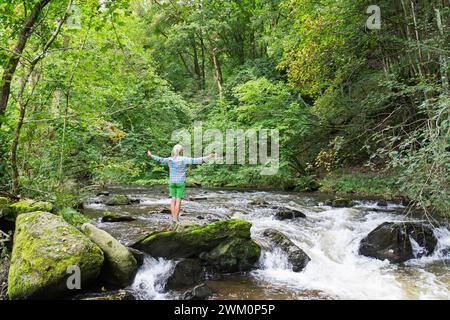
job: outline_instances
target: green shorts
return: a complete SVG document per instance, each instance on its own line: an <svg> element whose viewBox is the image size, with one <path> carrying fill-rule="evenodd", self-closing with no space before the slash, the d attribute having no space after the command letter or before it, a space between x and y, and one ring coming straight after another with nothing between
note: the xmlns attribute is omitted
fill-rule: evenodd
<svg viewBox="0 0 450 320"><path fill-rule="evenodd" d="M170 183L169 186L170 196L176 198L184 199L185 195L185 189L186 183Z"/></svg>

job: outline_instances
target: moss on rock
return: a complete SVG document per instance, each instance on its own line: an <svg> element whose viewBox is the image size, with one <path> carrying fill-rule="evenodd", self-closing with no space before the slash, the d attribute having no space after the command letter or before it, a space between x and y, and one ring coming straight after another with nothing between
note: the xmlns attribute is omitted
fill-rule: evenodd
<svg viewBox="0 0 450 320"><path fill-rule="evenodd" d="M105 211L104 213L101 221L104 222L116 222L133 221L137 219L127 215L120 215L116 213L109 211Z"/></svg>
<svg viewBox="0 0 450 320"><path fill-rule="evenodd" d="M9 204L9 202L10 202L8 198L4 197L0 197L0 208L1 208Z"/></svg>
<svg viewBox="0 0 450 320"><path fill-rule="evenodd" d="M254 264L258 261L261 251L260 247L253 240L238 238L236 239L231 239L220 244L211 251L200 254L200 258L205 262L207 266L212 267L215 271L222 272L231 272L246 271L252 268Z"/></svg>
<svg viewBox="0 0 450 320"><path fill-rule="evenodd" d="M53 210L53 206L50 202L38 201L31 199L23 199L7 206L2 210L3 219L7 221L14 222L19 214L39 211L46 212L50 212Z"/></svg>
<svg viewBox="0 0 450 320"><path fill-rule="evenodd" d="M74 226L79 229L84 223L88 223L92 221L87 217L76 210L72 208L65 208L61 210L58 213L59 216L63 217L64 220L71 225Z"/></svg>
<svg viewBox="0 0 450 320"><path fill-rule="evenodd" d="M74 227L65 222L63 218L46 212L33 212L19 215L17 219L11 263L8 280L8 294L10 299L28 299L32 298L45 299L58 297L71 293L67 286L68 277L73 274L67 272L69 266L78 266L80 270L82 289L97 278L103 263L103 252L81 232Z"/></svg>
<svg viewBox="0 0 450 320"><path fill-rule="evenodd" d="M169 259L190 257L212 249L221 243L231 238L239 238L250 239L250 233L251 223L240 219L229 219L202 226L194 227L187 230L179 232L173 231L163 231L152 233L132 246L137 249L141 250L155 257L163 257Z"/></svg>
<svg viewBox="0 0 450 320"><path fill-rule="evenodd" d="M247 270L251 268L258 259L260 255L260 248L251 238L250 231L251 223L247 221L238 219L230 219L220 221L203 226L195 226L179 231L165 231L153 233L137 242L132 246L155 257L163 257L167 259L174 259L194 257L200 257L208 267L212 267L215 271L224 272L231 272Z"/></svg>
<svg viewBox="0 0 450 320"><path fill-rule="evenodd" d="M137 262L133 255L126 247L121 244L108 233L90 224L84 224L81 229L88 237L102 249L105 255L105 263L102 272L102 279L110 283L125 286L131 283L137 271Z"/></svg>
<svg viewBox="0 0 450 320"><path fill-rule="evenodd" d="M125 195L117 194L119 195L115 195L111 196L108 200L106 200L105 204L111 206L127 205L131 204L131 200Z"/></svg>

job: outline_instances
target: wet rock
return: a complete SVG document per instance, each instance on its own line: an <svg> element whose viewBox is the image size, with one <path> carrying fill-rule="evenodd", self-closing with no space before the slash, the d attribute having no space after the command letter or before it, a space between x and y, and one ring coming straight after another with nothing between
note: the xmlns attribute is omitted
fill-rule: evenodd
<svg viewBox="0 0 450 320"><path fill-rule="evenodd" d="M387 201L385 200L379 200L376 205L382 207L387 207L388 205Z"/></svg>
<svg viewBox="0 0 450 320"><path fill-rule="evenodd" d="M351 199L345 198L334 198L336 199L332 199L325 201L325 204L336 208L352 207L353 204Z"/></svg>
<svg viewBox="0 0 450 320"><path fill-rule="evenodd" d="M155 211L153 211L154 213L165 214L171 214L171 212L170 208L161 208Z"/></svg>
<svg viewBox="0 0 450 320"><path fill-rule="evenodd" d="M199 227L199 224L196 223L192 221L183 220L183 221L178 222L175 227L174 231L179 232L186 232L194 228Z"/></svg>
<svg viewBox="0 0 450 320"><path fill-rule="evenodd" d="M163 257L167 259L191 258L196 258L201 254L204 261L210 264L221 272L233 272L237 270L248 270L251 266L251 264L257 261L260 255L260 249L258 245L251 240L250 231L251 223L240 219L228 219L209 224L202 226L195 226L179 231L162 231L153 233L141 239L131 247L144 251L154 257Z"/></svg>
<svg viewBox="0 0 450 320"><path fill-rule="evenodd" d="M129 285L135 276L137 269L137 262L133 255L126 247L121 244L114 238L106 232L97 228L91 224L84 224L81 229L85 235L101 248L105 255L105 262L102 271L101 277L107 282L123 286Z"/></svg>
<svg viewBox="0 0 450 320"><path fill-rule="evenodd" d="M192 286L199 283L201 281L203 268L199 260L197 259L186 259L177 263L174 270L173 274L169 277L165 286L166 290L171 290L183 288Z"/></svg>
<svg viewBox="0 0 450 320"><path fill-rule="evenodd" d="M281 207L283 208L279 208L278 210L275 214L275 218L279 220L293 219L296 218L306 218L306 215L298 209L290 207Z"/></svg>
<svg viewBox="0 0 450 320"><path fill-rule="evenodd" d="M189 197L188 200L191 201L199 201L206 200L209 198L205 197Z"/></svg>
<svg viewBox="0 0 450 320"><path fill-rule="evenodd" d="M127 248L134 257L136 259L137 263L138 266L142 266L144 262L145 256L145 255L142 251L129 247L127 247Z"/></svg>
<svg viewBox="0 0 450 320"><path fill-rule="evenodd" d="M262 197L258 197L249 202L250 206L251 205L263 206L268 205L268 201L267 203Z"/></svg>
<svg viewBox="0 0 450 320"><path fill-rule="evenodd" d="M400 263L415 258L411 237L422 249L417 253L418 257L432 254L438 241L434 235L433 231L430 227L420 223L406 222L395 223L391 222L385 222L373 230L361 241L359 249L359 254L375 258L382 260L386 259L393 263Z"/></svg>
<svg viewBox="0 0 450 320"><path fill-rule="evenodd" d="M288 260L290 264L292 264L294 272L299 272L304 269L311 259L302 249L297 246L284 234L274 229L267 229L263 231L263 235L274 245L278 247L287 254Z"/></svg>
<svg viewBox="0 0 450 320"><path fill-rule="evenodd" d="M141 202L141 200L137 198L130 198L130 204L140 204Z"/></svg>
<svg viewBox="0 0 450 320"><path fill-rule="evenodd" d="M104 261L103 253L100 248L74 227L68 224L62 217L47 212L33 212L19 215L16 222L16 231L14 236L12 257L8 281L8 294L10 299L50 299L74 292L67 287L67 280L71 274L67 271L69 267L76 266L80 267L81 287L84 288L97 279Z"/></svg>
<svg viewBox="0 0 450 320"><path fill-rule="evenodd" d="M213 294L211 289L205 284L204 283L195 287L191 290L185 292L183 295L182 299L185 300L205 300L207 299Z"/></svg>
<svg viewBox="0 0 450 320"><path fill-rule="evenodd" d="M117 214L110 211L105 211L101 220L103 222L120 222L131 221L135 221L136 219L130 216L122 215Z"/></svg>
<svg viewBox="0 0 450 320"><path fill-rule="evenodd" d="M105 204L111 206L127 205L131 204L131 200L125 195L120 195L120 194L118 195L114 195L109 198L105 201Z"/></svg>
<svg viewBox="0 0 450 320"><path fill-rule="evenodd" d="M206 219L202 216L197 216L196 218L200 220Z"/></svg>
<svg viewBox="0 0 450 320"><path fill-rule="evenodd" d="M78 296L73 299L75 300L102 300L119 301L132 300L136 300L132 292L122 289L121 290L105 292L103 293L96 293Z"/></svg>
<svg viewBox="0 0 450 320"><path fill-rule="evenodd" d="M247 239L242 239L238 238L226 241L220 244L209 252L204 252L199 255L200 258L211 271L222 273L238 272L251 270L260 257L261 249L254 241Z"/></svg>
<svg viewBox="0 0 450 320"><path fill-rule="evenodd" d="M110 192L108 191L100 191L96 193L96 196L110 196Z"/></svg>

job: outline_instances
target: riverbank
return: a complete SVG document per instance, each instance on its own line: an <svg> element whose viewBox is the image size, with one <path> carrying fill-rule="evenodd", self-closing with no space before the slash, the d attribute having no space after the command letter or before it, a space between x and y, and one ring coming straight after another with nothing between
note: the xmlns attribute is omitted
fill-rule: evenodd
<svg viewBox="0 0 450 320"><path fill-rule="evenodd" d="M269 183L252 183L248 181L242 181L230 184L226 181L222 182L208 182L199 177L188 177L187 182L187 187L200 187L251 190L284 191L309 192L320 192L332 194L339 196L348 196L354 198L368 198L381 200L403 202L405 205L411 202L399 189L394 175L383 175L373 172L364 172L360 170L343 170L330 173L320 178L312 176L306 176L295 179L290 179ZM143 179L132 180L131 185L137 185L154 186L167 184L167 179Z"/></svg>

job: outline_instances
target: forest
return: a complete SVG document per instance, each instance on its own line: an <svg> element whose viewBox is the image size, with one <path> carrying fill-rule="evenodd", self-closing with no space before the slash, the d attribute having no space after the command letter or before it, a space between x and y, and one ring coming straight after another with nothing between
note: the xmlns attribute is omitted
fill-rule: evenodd
<svg viewBox="0 0 450 320"><path fill-rule="evenodd" d="M55 212L75 208L95 193L111 186L166 186L169 168L148 159L147 150L160 156L169 156L173 146L172 134L176 129L192 132L195 123L201 123L204 129L217 129L223 132L229 129L276 129L279 133L279 170L274 175L260 175L262 164L207 164L189 168L187 185L194 187L253 190L269 190L371 197L400 202L429 219L446 219L450 213L450 0L38 0L0 0L0 195L5 202L29 198L52 203Z"/></svg>
<svg viewBox="0 0 450 320"><path fill-rule="evenodd" d="M178 128L191 128L193 121L202 121L205 128L267 128L280 130L280 170L276 176L262 177L255 166L207 166L193 170L190 176L204 186L274 187L301 190L320 185L323 190L376 193L388 196L404 195L431 212L448 213L449 183L449 1L379 1L382 24L380 30L366 28L368 1L301 0L291 1L103 1L79 1L3 1L0 7L1 74L0 129L0 182L5 192L51 198L63 207L75 201L89 186L116 183L152 184L165 179L164 169L146 160L145 152L149 147L162 154L171 152L171 131Z"/></svg>

